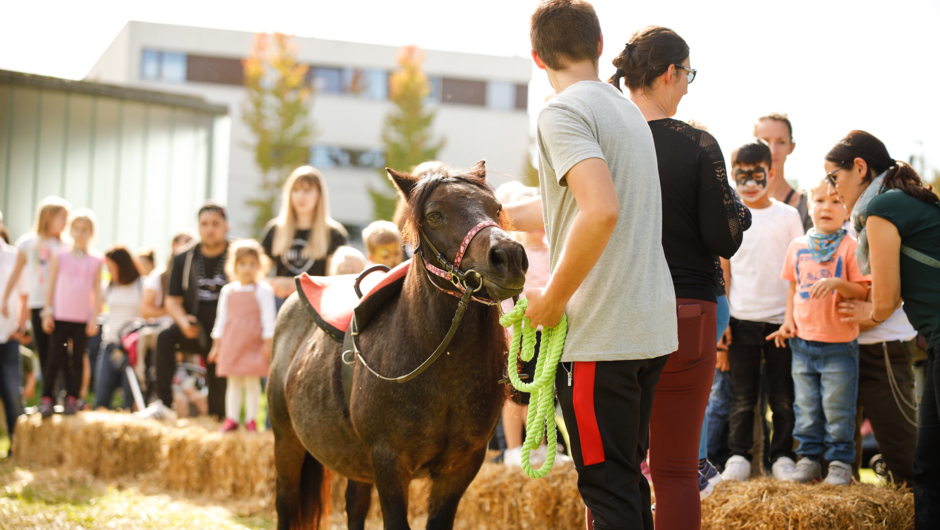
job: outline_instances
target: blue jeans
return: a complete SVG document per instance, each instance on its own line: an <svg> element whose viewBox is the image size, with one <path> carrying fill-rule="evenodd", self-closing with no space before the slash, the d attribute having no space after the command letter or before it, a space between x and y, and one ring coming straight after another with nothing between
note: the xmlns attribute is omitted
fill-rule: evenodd
<svg viewBox="0 0 940 530"><path fill-rule="evenodd" d="M0 343L0 398L3 402L7 425L7 431L12 441L16 421L19 416L23 414L22 377L22 368L19 342L15 340L10 340L5 343Z"/></svg>
<svg viewBox="0 0 940 530"><path fill-rule="evenodd" d="M858 380L859 352L857 340L847 343L828 343L804 340L796 337L789 340L792 356L792 374L795 392L794 401L795 418L794 437L799 443L797 453L801 456L807 456L818 460L821 454L827 461L853 462L855 457L854 437Z"/></svg>
<svg viewBox="0 0 940 530"><path fill-rule="evenodd" d="M726 438L723 445L720 432L725 428L730 410L730 404L731 394L729 373L716 370L702 427L699 454L699 460L704 459L710 454L718 454L720 447L727 444ZM720 340L728 326L730 318L730 310L726 295L722 295L717 298L717 336Z"/></svg>
<svg viewBox="0 0 940 530"><path fill-rule="evenodd" d="M132 393L126 374L125 368L128 364L127 357L119 349L116 356L114 351L120 346L115 343L103 344L97 359L94 382L95 386L95 408L103 407L111 409L113 393L120 384L124 391L124 407L130 409L134 401Z"/></svg>

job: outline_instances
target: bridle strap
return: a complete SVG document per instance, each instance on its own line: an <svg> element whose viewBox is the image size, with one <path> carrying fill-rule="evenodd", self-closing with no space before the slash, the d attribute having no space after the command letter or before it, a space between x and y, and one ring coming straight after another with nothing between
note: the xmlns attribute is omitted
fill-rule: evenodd
<svg viewBox="0 0 940 530"><path fill-rule="evenodd" d="M421 241L415 251L420 255L426 271L447 281L454 285L456 289L462 293L466 290L466 274L460 271L459 267L470 244L475 236L483 229L492 226L498 227L499 224L491 220L487 220L476 225L466 234L459 248L453 265L436 249L424 232L419 230ZM437 260L444 268L440 268L428 261L421 246L427 246ZM453 296L460 298L461 296L455 292L445 289L438 285L429 277L432 284L440 290ZM472 300L493 306L497 301L482 298L472 297Z"/></svg>

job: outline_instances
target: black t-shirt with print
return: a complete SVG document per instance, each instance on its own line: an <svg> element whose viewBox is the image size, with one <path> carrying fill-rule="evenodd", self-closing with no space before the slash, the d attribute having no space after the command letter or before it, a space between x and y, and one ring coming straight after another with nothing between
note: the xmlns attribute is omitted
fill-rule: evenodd
<svg viewBox="0 0 940 530"><path fill-rule="evenodd" d="M196 294L199 304L196 316L199 321L206 329L207 333L211 331L216 318L218 301L221 289L228 281L224 269L226 252L212 258L204 257L201 252L201 247L197 244L195 248L191 265L195 272L196 278L196 285L190 284L189 289L197 289ZM168 295L184 297L183 282L183 270L185 266L186 253L184 252L175 257L168 286Z"/></svg>
<svg viewBox="0 0 940 530"><path fill-rule="evenodd" d="M289 277L297 276L305 272L312 276L323 276L327 275L326 266L327 262L326 258L317 260L304 257L302 251L306 247L310 234L310 229L295 230L293 240L290 248L284 256L274 256L272 252L273 242L276 226L275 221L271 221L265 229L262 242L262 246L269 257L274 261L276 269L276 276ZM330 241L327 252L327 256L332 255L339 247L347 244L348 240L345 231L331 226L330 233Z"/></svg>

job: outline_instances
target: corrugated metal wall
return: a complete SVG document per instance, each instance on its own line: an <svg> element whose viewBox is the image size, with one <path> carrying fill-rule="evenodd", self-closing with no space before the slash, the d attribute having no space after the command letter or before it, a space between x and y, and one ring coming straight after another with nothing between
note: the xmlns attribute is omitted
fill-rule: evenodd
<svg viewBox="0 0 940 530"><path fill-rule="evenodd" d="M213 160L218 159L213 135L218 117L195 110L127 99L0 83L0 207L11 238L15 239L32 228L38 201L49 195L62 196L75 207L93 209L99 221L95 246L103 251L113 242L123 242L133 250L140 246L154 246L161 260L165 258L172 234L181 230L194 231L196 210L207 197L226 190L212 190Z"/></svg>

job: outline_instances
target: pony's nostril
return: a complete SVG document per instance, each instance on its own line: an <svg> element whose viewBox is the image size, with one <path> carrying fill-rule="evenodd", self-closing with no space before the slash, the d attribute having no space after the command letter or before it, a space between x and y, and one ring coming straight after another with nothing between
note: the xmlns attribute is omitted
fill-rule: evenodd
<svg viewBox="0 0 940 530"><path fill-rule="evenodd" d="M498 247L493 247L489 253L489 260L490 266L493 270L503 272L507 268L509 255L508 257L506 251Z"/></svg>
<svg viewBox="0 0 940 530"><path fill-rule="evenodd" d="M523 273L527 272L529 264L528 262L527 255L523 247L521 245L516 248L516 252L518 260L517 261L520 265Z"/></svg>

